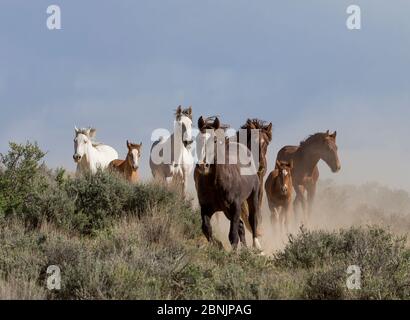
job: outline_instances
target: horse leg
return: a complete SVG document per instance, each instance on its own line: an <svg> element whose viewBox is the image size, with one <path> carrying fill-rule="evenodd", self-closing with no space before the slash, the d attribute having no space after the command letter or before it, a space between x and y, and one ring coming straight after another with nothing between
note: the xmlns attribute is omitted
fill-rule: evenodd
<svg viewBox="0 0 410 320"><path fill-rule="evenodd" d="M251 226L253 239L253 247L257 248L258 250L262 250L261 246L258 239L258 218L259 214L258 203L258 192L254 191L247 200L249 212L249 222Z"/></svg>
<svg viewBox="0 0 410 320"><path fill-rule="evenodd" d="M299 185L295 186L296 197L294 203L295 216L300 216L297 213L298 204L301 203L302 213L302 223L306 223L306 201L304 197L304 195L305 187L303 185Z"/></svg>
<svg viewBox="0 0 410 320"><path fill-rule="evenodd" d="M242 219L247 230L251 233L252 233L252 229L250 224L249 221L249 213L247 201L244 201L241 205L241 219Z"/></svg>
<svg viewBox="0 0 410 320"><path fill-rule="evenodd" d="M263 177L260 178L259 187L258 198L259 210L259 214L261 211L262 204L263 198Z"/></svg>
<svg viewBox="0 0 410 320"><path fill-rule="evenodd" d="M183 198L186 199L187 199L187 181L188 177L187 170L185 167L183 167L182 172L182 190Z"/></svg>
<svg viewBox="0 0 410 320"><path fill-rule="evenodd" d="M314 201L315 196L316 192L316 183L311 183L307 189L307 196L308 208L307 212L308 218L309 220L311 218Z"/></svg>
<svg viewBox="0 0 410 320"><path fill-rule="evenodd" d="M283 221L285 232L286 234L290 234L289 233L291 222L291 216L292 212L291 208L292 206L290 201L288 202L286 202L282 208L282 212L281 213Z"/></svg>
<svg viewBox="0 0 410 320"><path fill-rule="evenodd" d="M238 233L239 233L239 237L241 244L245 247L247 247L245 233L245 229L244 222L240 218Z"/></svg>
<svg viewBox="0 0 410 320"><path fill-rule="evenodd" d="M230 221L229 240L231 244L234 251L238 250L237 249L238 244L239 240L239 235L240 215L241 211L240 206L241 208L240 203L233 203L230 208L229 210L230 214Z"/></svg>
<svg viewBox="0 0 410 320"><path fill-rule="evenodd" d="M203 233L210 243L215 244L220 248L223 248L223 245L217 240L213 237L212 227L211 222L211 218L213 213L212 209L206 206L201 206L202 229Z"/></svg>

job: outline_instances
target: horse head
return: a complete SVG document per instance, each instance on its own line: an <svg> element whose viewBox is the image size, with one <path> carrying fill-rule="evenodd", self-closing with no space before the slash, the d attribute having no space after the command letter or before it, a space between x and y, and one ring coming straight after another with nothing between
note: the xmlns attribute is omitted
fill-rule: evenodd
<svg viewBox="0 0 410 320"><path fill-rule="evenodd" d="M211 165L215 163L223 163L224 159L219 159L218 154L221 155L225 148L225 130L228 126L221 125L220 121L218 117L210 117L205 119L201 116L198 120L198 125L199 133L197 137L197 150L198 160L197 167L201 173L205 174L209 173L211 169Z"/></svg>
<svg viewBox="0 0 410 320"><path fill-rule="evenodd" d="M89 147L92 146L92 139L95 137L96 133L96 129L89 127L91 128L83 129L78 129L76 126L75 128L74 149L74 153L73 158L76 163L79 163L86 154Z"/></svg>
<svg viewBox="0 0 410 320"><path fill-rule="evenodd" d="M329 129L323 136L323 142L320 149L321 149L321 158L323 159L333 172L337 172L341 169L341 165L338 156L338 148L336 144L336 136L337 134L335 130L334 133L329 133Z"/></svg>
<svg viewBox="0 0 410 320"><path fill-rule="evenodd" d="M192 107L190 106L189 108L183 109L182 106L178 106L175 115L176 116L174 128L174 134L176 134L182 141L185 147L189 146L193 141L192 132Z"/></svg>
<svg viewBox="0 0 410 320"><path fill-rule="evenodd" d="M133 170L137 170L139 167L139 159L141 155L142 143L142 141L140 144L136 144L132 143L127 140L127 150L128 148L127 160L129 165Z"/></svg>
<svg viewBox="0 0 410 320"><path fill-rule="evenodd" d="M280 191L282 195L287 195L290 190L291 193L292 189L292 181L291 172L293 168L293 161L288 162L282 161L277 160L276 163L275 169L278 170L278 178L279 183Z"/></svg>

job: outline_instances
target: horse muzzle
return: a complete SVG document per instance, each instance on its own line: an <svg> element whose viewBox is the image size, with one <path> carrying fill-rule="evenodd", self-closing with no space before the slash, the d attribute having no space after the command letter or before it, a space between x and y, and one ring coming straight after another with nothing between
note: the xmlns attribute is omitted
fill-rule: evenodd
<svg viewBox="0 0 410 320"><path fill-rule="evenodd" d="M334 172L332 173L336 173L340 171L341 169L341 165L339 164L337 164L336 169L335 167L332 171Z"/></svg>
<svg viewBox="0 0 410 320"><path fill-rule="evenodd" d="M81 159L82 157L80 155L76 154L73 155L73 159L77 164Z"/></svg>

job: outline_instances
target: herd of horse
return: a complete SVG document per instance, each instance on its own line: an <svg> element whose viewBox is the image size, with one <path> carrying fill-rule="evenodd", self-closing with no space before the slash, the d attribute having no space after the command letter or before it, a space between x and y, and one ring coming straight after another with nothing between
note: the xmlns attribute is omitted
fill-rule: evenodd
<svg viewBox="0 0 410 320"><path fill-rule="evenodd" d="M229 240L234 251L240 242L246 247L245 227L252 233L253 247L262 251L259 239L261 235L260 227L261 210L264 188L266 194L273 224L279 226L281 232L288 231L290 222L298 207L303 211L303 223L308 222L314 200L319 173L317 163L322 159L334 173L341 169L336 142L336 132L321 132L313 134L296 146L285 146L278 151L274 170L270 172L264 184L264 178L267 172L267 148L272 139L272 124L258 119L249 119L233 137L226 134L228 126L221 123L218 117L199 117L197 124L198 134L194 143L192 107L186 108L180 106L176 109L173 133L167 137L162 136L152 143L150 154L150 168L154 178L165 183L176 182L182 187L183 195L187 195L188 178L193 174L202 220L202 231L209 242L219 242L213 237L211 218L215 212L222 211L230 221ZM135 183L139 181L139 162L143 143L137 144L127 141L127 156L124 160L118 159L118 153L111 147L94 141L96 129L75 129L74 150L73 160L77 163L77 175L87 172L96 173L98 169L107 169L117 172L130 182ZM237 160L243 155L248 156L249 161L245 164ZM253 144L257 145L257 154L251 154ZM243 144L240 138L244 131L246 140ZM194 144L196 149L197 161L193 155ZM255 140L254 131L258 133ZM296 195L293 200L293 189Z"/></svg>

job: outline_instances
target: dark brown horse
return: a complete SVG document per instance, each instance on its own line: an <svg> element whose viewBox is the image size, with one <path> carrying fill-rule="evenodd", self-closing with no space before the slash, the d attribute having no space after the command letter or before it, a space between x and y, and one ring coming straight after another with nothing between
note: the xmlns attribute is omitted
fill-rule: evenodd
<svg viewBox="0 0 410 320"><path fill-rule="evenodd" d="M241 219L241 204L246 201L249 208L249 223L252 229L254 247L261 249L256 233L258 222L258 214L259 208L258 204L259 184L259 180L254 167L253 174L245 174L237 160L231 157L236 152L229 152L229 150L236 150L250 154L246 146L230 141L225 138L225 134L217 117L211 121L207 121L200 117L198 121L198 127L200 132L197 139L198 145L197 149L199 161L194 172L194 177L199 203L201 208L202 226L202 230L208 241L213 242L215 241L212 234L212 229L210 221L213 214L218 211L222 211L230 221L229 239L233 249L236 250L239 240L246 246L244 223Z"/></svg>
<svg viewBox="0 0 410 320"><path fill-rule="evenodd" d="M277 153L277 161L289 161L293 160L293 169L292 174L293 186L296 193L296 197L294 203L295 208L300 203L304 213L304 221L306 224L311 213L316 190L316 184L319 177L319 171L316 165L320 159L324 160L333 172L337 172L342 168L338 157L336 141L336 131L331 134L328 131L324 133L317 133L310 136L305 140L301 142L299 146L285 146ZM306 200L304 196L305 190L307 191L307 203L308 207L306 211Z"/></svg>
<svg viewBox="0 0 410 320"><path fill-rule="evenodd" d="M272 224L279 226L280 233L283 233L283 226L288 233L292 210L292 195L293 191L292 176L293 162L277 161L275 168L268 176L265 183L265 187L269 208L271 212L271 216Z"/></svg>

